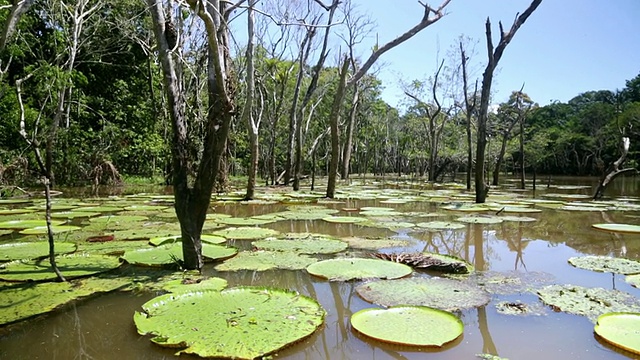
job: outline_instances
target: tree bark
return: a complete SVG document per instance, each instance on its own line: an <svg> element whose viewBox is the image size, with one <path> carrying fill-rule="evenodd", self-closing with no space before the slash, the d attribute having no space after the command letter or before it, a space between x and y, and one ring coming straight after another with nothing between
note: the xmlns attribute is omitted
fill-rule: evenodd
<svg viewBox="0 0 640 360"><path fill-rule="evenodd" d="M477 138L475 182L476 203L485 203L489 189L484 178L486 170L485 156L487 141L487 127L488 111L493 74L497 65L503 54L506 47L513 38L520 27L540 4L542 0L533 0L525 12L517 17L508 32L504 32L501 22L499 23L501 32L500 36L500 40L495 50L493 45L490 21L488 17L485 26L487 44L488 62L483 75L480 106L478 120L478 129Z"/></svg>
<svg viewBox="0 0 640 360"><path fill-rule="evenodd" d="M347 57L345 55L340 72L338 86L332 106L330 116L331 151L331 156L330 163L326 196L328 198L334 198L335 196L336 182L339 159L339 131L340 113L342 109L342 105L344 101L348 70L350 65Z"/></svg>
<svg viewBox="0 0 640 360"><path fill-rule="evenodd" d="M248 172L248 179L245 200L250 200L254 198L255 194L256 181L258 166L259 150L258 143L259 121L254 121L253 114L253 107L255 91L255 82L254 75L255 71L254 60L254 43L255 39L254 32L254 13L253 9L255 5L256 0L249 0L247 12L247 20L248 42L246 52L246 61L247 61L245 82L247 86L245 103L242 114L242 121L246 123L248 131L250 151L250 164Z"/></svg>
<svg viewBox="0 0 640 360"><path fill-rule="evenodd" d="M614 162L608 166L607 170L603 174L599 184L593 196L593 200L597 200L601 198L604 194L604 192L609 184L618 176L625 173L631 172L638 173L637 169L631 168L620 169L620 167L626 160L628 153L630 145L630 138L624 136L621 140L622 144L621 149L621 154L619 158Z"/></svg>
<svg viewBox="0 0 640 360"><path fill-rule="evenodd" d="M354 84L354 96L352 101L346 133L342 159L343 161L343 165L341 177L344 180L349 178L350 168L350 161L352 153L353 143L353 136L356 123L359 101L360 90L358 84Z"/></svg>

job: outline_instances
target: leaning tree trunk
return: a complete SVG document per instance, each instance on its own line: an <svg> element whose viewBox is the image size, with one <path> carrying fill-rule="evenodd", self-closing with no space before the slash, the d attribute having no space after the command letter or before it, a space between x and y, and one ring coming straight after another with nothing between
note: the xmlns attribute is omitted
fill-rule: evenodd
<svg viewBox="0 0 640 360"><path fill-rule="evenodd" d="M350 64L346 55L343 60L343 64L340 71L339 83L332 106L330 116L331 151L331 155L326 196L328 198L334 198L335 196L336 182L339 159L339 127L341 107L344 100L348 69Z"/></svg>
<svg viewBox="0 0 640 360"><path fill-rule="evenodd" d="M349 178L350 168L350 160L352 155L353 139L354 130L356 125L357 110L358 108L360 91L357 82L354 86L354 96L352 102L352 106L350 110L349 119L347 126L347 130L343 152L343 167L341 177L344 180Z"/></svg>
<svg viewBox="0 0 640 360"><path fill-rule="evenodd" d="M631 172L639 172L634 168L630 168L620 169L620 167L625 161L628 154L629 149L630 145L630 139L627 137L622 137L622 143L621 154L619 158L609 166L602 176L599 184L594 194L593 199L596 200L602 197L607 186L618 176L624 173Z"/></svg>

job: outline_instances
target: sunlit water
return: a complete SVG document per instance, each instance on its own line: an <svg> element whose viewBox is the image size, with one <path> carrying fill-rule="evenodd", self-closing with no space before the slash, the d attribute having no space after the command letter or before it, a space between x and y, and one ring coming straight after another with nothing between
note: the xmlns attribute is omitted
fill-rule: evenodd
<svg viewBox="0 0 640 360"><path fill-rule="evenodd" d="M349 322L350 315L361 309L375 306L361 299L354 290L361 282L329 282L313 277L302 271L283 271L219 273L209 264L204 270L205 275L219 276L228 280L229 286L242 285L272 286L295 290L318 300L327 313L324 326L310 337L274 355L275 359L477 359L476 354L489 353L514 360L546 359L631 359L633 355L616 349L600 341L593 333L593 324L587 318L553 311L549 306L545 316L514 316L499 314L494 307L498 301L521 301L528 304L540 302L534 294L525 292L508 295L493 295L492 302L481 308L459 313L465 327L464 336L442 348L434 349L390 345L366 339L351 329ZM616 234L594 230L589 226L594 223L613 222L638 224L640 213L604 212L573 212L545 209L542 214L524 215L536 217L539 221L531 223L506 223L495 225L467 225L466 229L433 233L380 230L353 225L333 224L321 221L287 221L266 225L283 232L312 232L343 236L391 236L413 240L410 249L389 249L384 251L432 251L460 256L475 265L478 270L525 273L556 283L622 290L640 298L640 290L627 285L623 276L577 269L566 263L569 257L585 254L609 255L640 259L640 235ZM162 348L150 342L148 337L137 335L132 319L133 313L156 294L135 295L128 293L112 293L71 305L56 313L32 319L0 329L0 359L174 359L174 350ZM277 207L223 205L215 210L238 216L248 216L277 211ZM613 190L617 196L639 196L637 180L625 179ZM386 205L409 211L436 211L437 204ZM348 207L377 206L375 201L350 201ZM331 205L341 209L345 204ZM449 220L461 215L451 214Z"/></svg>

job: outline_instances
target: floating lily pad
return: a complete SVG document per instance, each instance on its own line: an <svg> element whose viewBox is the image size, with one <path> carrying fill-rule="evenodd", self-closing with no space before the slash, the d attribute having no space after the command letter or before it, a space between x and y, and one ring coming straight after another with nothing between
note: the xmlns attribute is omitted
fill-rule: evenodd
<svg viewBox="0 0 640 360"><path fill-rule="evenodd" d="M31 228L25 229L20 231L21 234L30 235L43 235L48 233L48 229L47 226L37 226ZM52 225L51 228L53 234L55 234L72 231L80 230L81 228L77 226L67 225Z"/></svg>
<svg viewBox="0 0 640 360"><path fill-rule="evenodd" d="M107 215L89 219L91 223L126 223L143 221L148 220L148 216L128 215Z"/></svg>
<svg viewBox="0 0 640 360"><path fill-rule="evenodd" d="M256 248L261 250L280 251L290 251L303 254L329 254L341 252L348 247L348 243L320 234L308 234L307 238L285 239L268 239L255 241L251 244Z"/></svg>
<svg viewBox="0 0 640 360"><path fill-rule="evenodd" d="M248 240L259 239L277 235L278 231L270 229L265 228L253 227L233 227L213 232L213 235L221 236L228 239L244 240Z"/></svg>
<svg viewBox="0 0 640 360"><path fill-rule="evenodd" d="M397 344L419 346L441 346L458 338L463 332L463 322L454 315L448 312L423 306L395 306L387 309L375 309L371 308L358 311L351 316L351 324L354 329L367 336L382 341Z"/></svg>
<svg viewBox="0 0 640 360"><path fill-rule="evenodd" d="M505 206L503 207L492 207L492 210L499 211L502 213L539 213L543 211L540 209L522 206Z"/></svg>
<svg viewBox="0 0 640 360"><path fill-rule="evenodd" d="M0 199L0 204L24 204L29 203L32 201L28 199Z"/></svg>
<svg viewBox="0 0 640 360"><path fill-rule="evenodd" d="M512 222L533 222L537 221L537 219L532 217L520 216L512 216L508 215L506 216L500 216L500 217L503 221Z"/></svg>
<svg viewBox="0 0 640 360"><path fill-rule="evenodd" d="M239 226L262 225L273 222L273 220L269 220L253 218L242 218L229 217L225 218L220 218L215 221L218 223L228 225Z"/></svg>
<svg viewBox="0 0 640 360"><path fill-rule="evenodd" d="M56 257L56 262L61 273L68 279L90 275L111 270L120 266L121 264L118 258L110 256L81 254L83 255L65 255ZM15 261L4 264L0 267L0 279L7 281L33 281L52 280L57 278L51 267L48 259L43 259L39 260L20 261Z"/></svg>
<svg viewBox="0 0 640 360"><path fill-rule="evenodd" d="M453 256L426 252L424 253L393 253L389 254L383 253L376 253L374 256L381 259L405 264L414 268L430 270L456 274L466 274L472 272L474 267L463 259Z"/></svg>
<svg viewBox="0 0 640 360"><path fill-rule="evenodd" d="M410 241L406 240L397 239L389 238L375 238L353 237L348 237L341 239L348 243L351 248L359 249L376 250L388 248L399 247L404 247L410 245Z"/></svg>
<svg viewBox="0 0 640 360"><path fill-rule="evenodd" d="M565 205L559 208L562 210L571 211L575 211L590 212L588 211L595 212L600 212L609 210L605 207L597 206L583 206L569 205Z"/></svg>
<svg viewBox="0 0 640 360"><path fill-rule="evenodd" d="M337 223L350 224L359 223L367 221L367 219L363 217L339 216L329 216L331 217L326 217L322 219L322 220L333 223Z"/></svg>
<svg viewBox="0 0 640 360"><path fill-rule="evenodd" d="M181 241L181 235L173 235L175 236L156 237L149 240L149 244L156 246L164 245L172 243ZM223 237L212 235L208 235L204 234L200 236L202 243L217 244L223 244L228 240Z"/></svg>
<svg viewBox="0 0 640 360"><path fill-rule="evenodd" d="M611 312L640 312L640 300L630 294L616 290L608 290L600 288L588 288L572 285L550 285L539 290L538 295L543 302L565 312L588 317L591 321L595 322L599 315Z"/></svg>
<svg viewBox="0 0 640 360"><path fill-rule="evenodd" d="M51 204L51 210L54 211L64 211L71 210L75 208L77 208L77 206L68 204L57 204L53 203L55 204ZM35 205L27 207L28 209L32 209L36 210L43 211L47 208L45 204L40 204L42 205Z"/></svg>
<svg viewBox="0 0 640 360"><path fill-rule="evenodd" d="M324 260L313 264L306 268L310 274L317 276L333 281L345 281L357 279L369 279L373 278L392 279L400 278L408 275L412 273L412 268L406 265L377 259L349 258L343 258L339 259L334 259Z"/></svg>
<svg viewBox="0 0 640 360"><path fill-rule="evenodd" d="M122 207L108 206L87 206L85 207L78 207L74 209L71 210L73 211L88 212L97 212L101 213L114 212L122 211L123 209Z"/></svg>
<svg viewBox="0 0 640 360"><path fill-rule="evenodd" d="M415 224L419 227L434 231L447 230L454 230L466 228L464 224L455 222L435 221L425 222Z"/></svg>
<svg viewBox="0 0 640 360"><path fill-rule="evenodd" d="M67 219L84 218L88 218L96 216L98 216L102 213L96 212L72 211L63 211L65 212L60 212L52 213L51 216L53 218Z"/></svg>
<svg viewBox="0 0 640 360"><path fill-rule="evenodd" d="M602 224L594 224L591 226L597 229L609 231L613 232L634 233L640 233L640 225L621 224L609 223L604 223Z"/></svg>
<svg viewBox="0 0 640 360"><path fill-rule="evenodd" d="M598 317L597 322L594 328L595 333L601 337L606 341L618 347L636 354L640 354L640 313L631 313L616 312L604 314Z"/></svg>
<svg viewBox="0 0 640 360"><path fill-rule="evenodd" d="M168 245L162 245L157 247L130 251L126 251L122 257L126 261L131 264L150 266L159 266L175 264L178 261L183 259L182 243L172 243ZM202 243L202 257L212 260L220 260L229 258L237 254L237 248Z"/></svg>
<svg viewBox="0 0 640 360"><path fill-rule="evenodd" d="M144 248L148 248L146 241L110 241L108 242L86 242L78 244L78 251L89 254L104 255L110 255L121 256L127 251L136 250Z"/></svg>
<svg viewBox="0 0 640 360"><path fill-rule="evenodd" d="M97 293L109 292L126 286L130 281L129 279L105 279L93 277L92 278L80 279L69 282L21 283L12 284L7 286L0 287L1 296L0 297L0 308L4 309L0 313L0 324L7 324L28 318L37 315L53 311L62 305L71 301Z"/></svg>
<svg viewBox="0 0 640 360"><path fill-rule="evenodd" d="M14 215L30 213L36 212L38 210L23 208L15 208L11 209L0 209L0 215Z"/></svg>
<svg viewBox="0 0 640 360"><path fill-rule="evenodd" d="M8 261L25 259L28 260L49 256L49 243L45 241L38 241L36 242L23 242L0 245L0 261ZM77 247L76 244L67 242L55 242L55 254L63 254L75 252Z"/></svg>
<svg viewBox="0 0 640 360"><path fill-rule="evenodd" d="M463 223L484 224L498 224L503 222L503 219L497 216L467 216L465 217L460 217L455 220Z"/></svg>
<svg viewBox="0 0 640 360"><path fill-rule="evenodd" d="M440 278L408 278L406 279L373 281L359 285L356 289L357 293L365 300L382 306L409 305L416 305L427 306L449 311L453 311L483 306L491 300L488 293L478 287L455 280Z"/></svg>
<svg viewBox="0 0 640 360"><path fill-rule="evenodd" d="M626 276L625 281L633 286L637 288L640 288L640 274L636 274L638 275L630 275Z"/></svg>
<svg viewBox="0 0 640 360"><path fill-rule="evenodd" d="M456 211L469 212L481 212L489 210L487 206L486 205L476 204L458 203L460 204L452 204L441 207L446 210Z"/></svg>
<svg viewBox="0 0 640 360"><path fill-rule="evenodd" d="M583 256L581 257L573 257L568 259L568 262L572 265L579 268L600 272L609 272L627 275L640 273L640 262L628 259L603 256Z"/></svg>
<svg viewBox="0 0 640 360"><path fill-rule="evenodd" d="M519 301L514 302L510 301L501 301L496 304L496 309L498 313L506 315L523 316L531 315L536 316L541 316L546 314L546 309L539 303L533 304L529 304L523 303Z"/></svg>
<svg viewBox="0 0 640 360"><path fill-rule="evenodd" d="M292 252L266 251L242 251L236 256L214 267L218 271L238 271L243 270L264 271L274 269L299 270L304 269L310 265L318 261L317 259L304 255Z"/></svg>
<svg viewBox="0 0 640 360"><path fill-rule="evenodd" d="M526 293L534 292L535 290L555 282L555 277L551 274L543 272L529 271L525 272L517 271L502 272L494 271L484 271L475 273L465 281L479 286L491 294L499 294L504 295Z"/></svg>
<svg viewBox="0 0 640 360"><path fill-rule="evenodd" d="M129 211L161 211L167 209L167 207L166 206L152 205L132 205L124 207L124 210Z"/></svg>
<svg viewBox="0 0 640 360"><path fill-rule="evenodd" d="M227 287L227 280L218 277L204 278L206 279L199 278L195 279L188 277L181 279L176 279L165 282L162 288L163 290L174 293L178 293L192 291L220 291Z"/></svg>
<svg viewBox="0 0 640 360"><path fill-rule="evenodd" d="M177 354L196 354L202 357L209 357L243 359L252 359L265 356L312 334L324 321L325 312L315 300L297 293L284 290L252 287L243 287L217 291L201 291L162 295L151 300L143 305L144 312L135 312L134 321L140 335L153 334L152 342L166 347L181 348Z"/></svg>
<svg viewBox="0 0 640 360"><path fill-rule="evenodd" d="M46 220L37 219L39 220L12 220L0 222L0 229L24 229L36 227L41 226L46 226ZM53 225L61 225L65 223L65 221L56 220L52 220L51 223Z"/></svg>

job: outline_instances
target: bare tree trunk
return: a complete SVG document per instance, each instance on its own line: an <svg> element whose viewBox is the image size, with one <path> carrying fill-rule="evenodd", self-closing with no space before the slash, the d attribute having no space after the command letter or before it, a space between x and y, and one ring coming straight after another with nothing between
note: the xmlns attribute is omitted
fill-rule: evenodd
<svg viewBox="0 0 640 360"><path fill-rule="evenodd" d="M520 174L520 188L525 190L525 164L524 141L524 116L520 116L519 123L520 128L519 141L519 148L521 159L520 165L521 169Z"/></svg>
<svg viewBox="0 0 640 360"><path fill-rule="evenodd" d="M630 137L623 137L622 139L621 154L619 158L609 166L602 176L599 184L593 196L594 200L600 199L603 195L606 188L609 184L612 181L618 176L624 173L631 172L638 173L638 170L634 168L630 168L620 169L620 167L625 161L628 154L629 149L630 145Z"/></svg>
<svg viewBox="0 0 640 360"><path fill-rule="evenodd" d="M344 100L348 69L350 65L347 57L345 55L340 72L339 83L331 109L330 120L331 146L331 156L330 163L326 196L328 198L334 198L335 196L337 171L339 159L339 129L340 115L342 104Z"/></svg>
<svg viewBox="0 0 640 360"><path fill-rule="evenodd" d="M467 57L462 42L460 42L460 50L462 67L463 77L463 87L465 106L466 124L467 146L467 160L466 181L467 191L471 191L471 174L473 170L473 155L471 121L476 108L477 92L477 81L476 79L473 95L473 101L469 101L468 88L467 61Z"/></svg>
<svg viewBox="0 0 640 360"><path fill-rule="evenodd" d="M353 141L353 137L354 131L356 124L357 113L359 101L360 90L358 84L354 84L354 96L352 101L352 105L350 111L345 140L342 159L343 161L343 165L341 177L343 180L349 178L350 168L350 161L352 153Z"/></svg>
<svg viewBox="0 0 640 360"><path fill-rule="evenodd" d="M254 62L254 13L253 9L255 5L255 0L249 0L247 15L248 42L246 52L246 61L247 61L245 82L247 86L245 103L242 114L242 121L246 123L250 142L250 164L248 172L248 182L245 196L245 200L250 200L254 198L255 192L259 153L258 142L259 120L257 123L253 118L253 107L255 91L255 82L254 75L255 71Z"/></svg>
<svg viewBox="0 0 640 360"><path fill-rule="evenodd" d="M508 32L504 32L501 22L500 25L501 33L499 42L494 51L491 29L491 24L488 17L485 26L487 43L488 61L487 65L483 74L480 109L479 108L476 160L475 185L476 191L476 203L485 203L489 189L484 178L486 170L485 156L487 141L487 127L488 111L493 74L498 63L506 47L513 38L515 34L520 27L540 4L542 0L533 0L525 12L517 17Z"/></svg>

